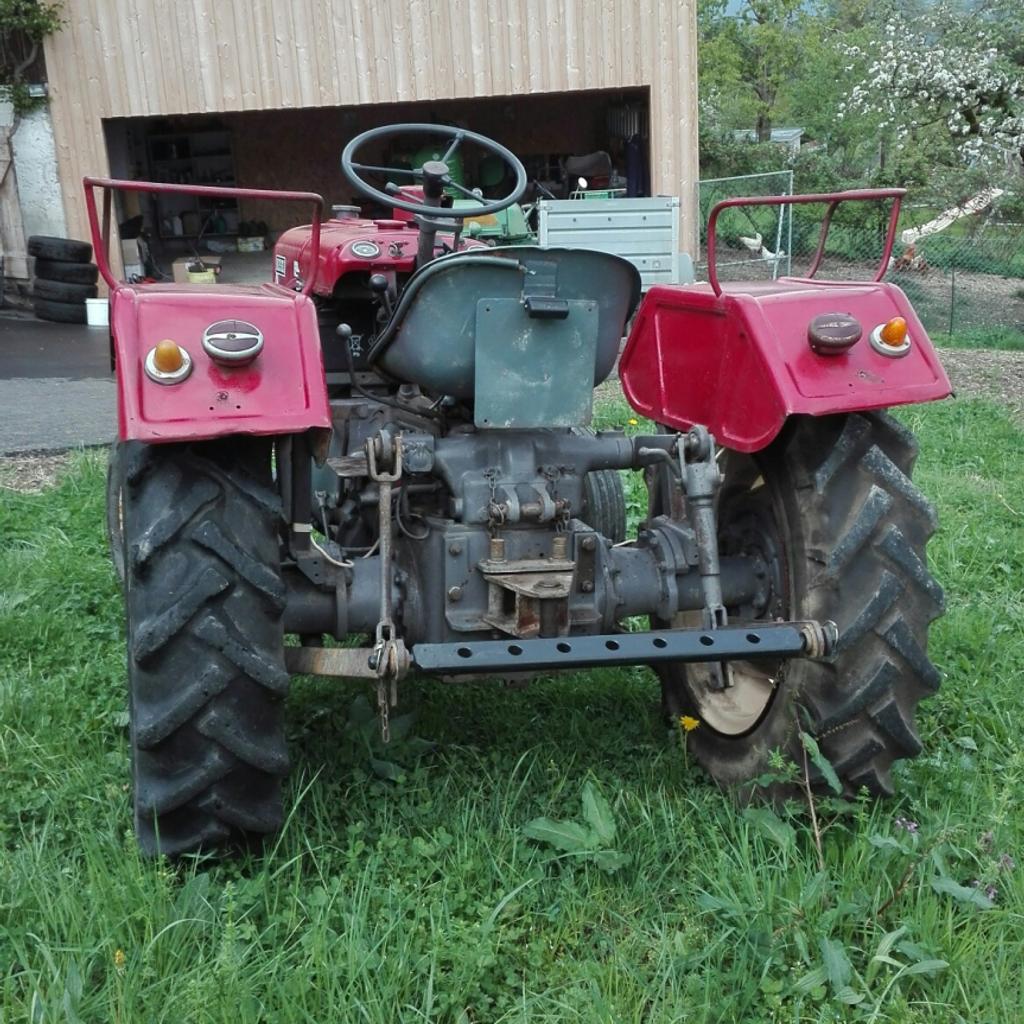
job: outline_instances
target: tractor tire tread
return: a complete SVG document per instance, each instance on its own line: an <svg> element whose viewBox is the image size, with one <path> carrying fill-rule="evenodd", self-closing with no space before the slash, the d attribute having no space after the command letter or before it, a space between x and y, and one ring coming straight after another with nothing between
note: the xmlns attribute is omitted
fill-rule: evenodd
<svg viewBox="0 0 1024 1024"><path fill-rule="evenodd" d="M140 620L134 632L131 654L136 662L144 663L176 637L203 606L231 585L229 580L212 566L206 566L200 573L179 588L174 601L163 610Z"/></svg>
<svg viewBox="0 0 1024 1024"><path fill-rule="evenodd" d="M131 694L137 833L144 852L171 856L224 843L243 834L274 832L284 821L279 782L289 767L284 731L283 702L290 681L284 663L282 611L285 591L278 564L277 532L280 507L273 490L255 479L261 466L269 473L269 442L252 441L243 451L225 444L138 446L122 458Z"/></svg>
<svg viewBox="0 0 1024 1024"><path fill-rule="evenodd" d="M236 543L230 539L215 522L208 520L201 523L191 534L192 539L198 544L215 554L232 570L262 596L267 604L278 613L284 610L286 592L281 577L253 558Z"/></svg>
<svg viewBox="0 0 1024 1024"><path fill-rule="evenodd" d="M850 792L862 786L881 796L892 793L890 770L895 759L916 757L923 748L913 720L917 702L938 688L939 674L926 655L927 626L945 610L942 588L925 566L924 550L938 523L934 507L909 478L918 451L914 436L888 414L866 413L849 416L837 444L814 473L816 499L803 508L808 531L816 521L842 522L842 509L851 503L857 508L832 539L826 571L813 581L821 602L822 592L832 595L831 607L845 610L839 644L830 664L821 666L823 685L806 689L805 700L815 711L814 731ZM844 584L841 573L857 562ZM853 493L860 501L848 502Z"/></svg>
<svg viewBox="0 0 1024 1024"><path fill-rule="evenodd" d="M181 690L158 702L154 701L135 722L136 744L143 749L153 748L204 710L210 701L226 689L234 674L233 669L212 662L195 678L187 682Z"/></svg>

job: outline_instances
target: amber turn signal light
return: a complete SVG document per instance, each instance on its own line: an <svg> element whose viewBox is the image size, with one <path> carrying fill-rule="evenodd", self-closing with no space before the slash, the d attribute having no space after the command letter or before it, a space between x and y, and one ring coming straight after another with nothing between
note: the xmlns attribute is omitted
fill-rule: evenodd
<svg viewBox="0 0 1024 1024"><path fill-rule="evenodd" d="M153 360L155 368L163 373L173 374L182 367L184 360L180 347L171 339L163 339L154 347Z"/></svg>
<svg viewBox="0 0 1024 1024"><path fill-rule="evenodd" d="M898 316L889 320L881 329L879 333L880 339L884 344L893 348L898 348L903 345L907 335L907 323L903 317Z"/></svg>
<svg viewBox="0 0 1024 1024"><path fill-rule="evenodd" d="M911 348L911 339L908 333L908 326L904 317L896 316L877 326L872 331L870 337L871 346L877 353L890 358L897 358L907 355Z"/></svg>
<svg viewBox="0 0 1024 1024"><path fill-rule="evenodd" d="M175 384L185 379L191 371L192 361L187 351L171 339L162 339L148 353L145 360L145 372L150 379L161 384Z"/></svg>

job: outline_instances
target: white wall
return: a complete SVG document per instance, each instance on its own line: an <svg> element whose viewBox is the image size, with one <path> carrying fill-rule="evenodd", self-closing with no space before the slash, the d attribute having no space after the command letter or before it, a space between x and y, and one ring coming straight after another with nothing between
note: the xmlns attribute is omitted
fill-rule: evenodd
<svg viewBox="0 0 1024 1024"><path fill-rule="evenodd" d="M14 165L25 238L36 235L66 236L67 232L52 124L48 108L43 107L22 116L12 141Z"/></svg>

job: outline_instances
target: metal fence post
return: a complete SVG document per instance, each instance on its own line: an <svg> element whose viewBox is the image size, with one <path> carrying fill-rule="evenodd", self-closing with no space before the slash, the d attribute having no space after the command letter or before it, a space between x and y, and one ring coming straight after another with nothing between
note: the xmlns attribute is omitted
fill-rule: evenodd
<svg viewBox="0 0 1024 1024"><path fill-rule="evenodd" d="M956 264L954 259L951 265L951 274L950 305L948 333L951 337L954 330L955 314L956 288Z"/></svg>

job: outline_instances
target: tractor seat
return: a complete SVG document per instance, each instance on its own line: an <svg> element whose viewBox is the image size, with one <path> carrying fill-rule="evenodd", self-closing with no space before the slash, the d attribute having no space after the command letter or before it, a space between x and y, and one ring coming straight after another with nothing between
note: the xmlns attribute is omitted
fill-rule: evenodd
<svg viewBox="0 0 1024 1024"><path fill-rule="evenodd" d="M588 410L593 388L607 377L614 365L626 323L640 299L640 277L633 265L620 257L590 250L510 246L461 252L438 258L419 269L408 282L392 317L369 351L369 361L394 378L419 385L427 392L473 402L479 426L561 426L578 414L585 399Z"/></svg>

